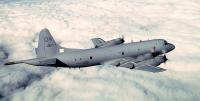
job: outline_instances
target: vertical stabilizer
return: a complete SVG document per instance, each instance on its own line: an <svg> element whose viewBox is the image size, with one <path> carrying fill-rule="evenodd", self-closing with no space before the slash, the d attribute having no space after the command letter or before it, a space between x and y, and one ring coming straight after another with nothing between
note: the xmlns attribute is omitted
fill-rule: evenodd
<svg viewBox="0 0 200 101"><path fill-rule="evenodd" d="M50 57L55 55L59 53L59 44L58 46L50 33L48 29L44 28L46 29L42 29L40 32L39 37L38 49L37 47L36 50L37 57Z"/></svg>

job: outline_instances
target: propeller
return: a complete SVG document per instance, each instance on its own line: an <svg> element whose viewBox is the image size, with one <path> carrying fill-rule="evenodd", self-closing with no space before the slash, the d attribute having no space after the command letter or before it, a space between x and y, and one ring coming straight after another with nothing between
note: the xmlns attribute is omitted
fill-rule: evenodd
<svg viewBox="0 0 200 101"><path fill-rule="evenodd" d="M164 50L162 50L162 54L164 55L163 60L164 58L164 64L167 64L165 63L169 60L168 59L166 55L166 51Z"/></svg>
<svg viewBox="0 0 200 101"><path fill-rule="evenodd" d="M165 54L163 58L164 58L164 62L165 64L168 60L168 59Z"/></svg>

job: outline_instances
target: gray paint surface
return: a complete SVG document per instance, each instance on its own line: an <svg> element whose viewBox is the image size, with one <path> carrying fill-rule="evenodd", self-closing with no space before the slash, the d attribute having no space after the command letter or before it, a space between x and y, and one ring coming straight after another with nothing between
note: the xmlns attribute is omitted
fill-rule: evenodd
<svg viewBox="0 0 200 101"><path fill-rule="evenodd" d="M39 37L38 49L37 47L36 49L36 53L38 58L34 59L19 61L5 63L5 65L9 65L21 63L24 63L37 66L46 66L76 68L86 67L90 66L99 65L113 65L119 67L123 67L133 69L148 71L153 72L158 72L166 70L155 66L161 65L160 64L167 61L165 54L175 49L175 46L172 44L163 39L158 39L136 42L121 44L125 41L124 40L117 38L119 39L114 39L110 41L102 41L98 43L100 39L101 38L96 38L92 39L93 44L99 46L94 48L88 49L75 49L65 48L58 45L53 38L50 33L48 29L44 28L46 29L41 30ZM65 50L61 53L60 50ZM99 44L103 42L101 45Z"/></svg>

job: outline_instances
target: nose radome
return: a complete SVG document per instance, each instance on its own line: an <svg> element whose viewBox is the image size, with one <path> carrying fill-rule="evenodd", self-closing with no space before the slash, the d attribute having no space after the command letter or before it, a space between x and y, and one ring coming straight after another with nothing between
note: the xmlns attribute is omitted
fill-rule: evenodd
<svg viewBox="0 0 200 101"><path fill-rule="evenodd" d="M175 45L174 45L170 43L168 43L167 48L168 52L169 52L175 49Z"/></svg>
<svg viewBox="0 0 200 101"><path fill-rule="evenodd" d="M170 45L171 50L174 50L175 49L175 45L171 44Z"/></svg>
<svg viewBox="0 0 200 101"><path fill-rule="evenodd" d="M175 49L175 45L174 45L170 43L168 43L165 48L165 49L167 53Z"/></svg>

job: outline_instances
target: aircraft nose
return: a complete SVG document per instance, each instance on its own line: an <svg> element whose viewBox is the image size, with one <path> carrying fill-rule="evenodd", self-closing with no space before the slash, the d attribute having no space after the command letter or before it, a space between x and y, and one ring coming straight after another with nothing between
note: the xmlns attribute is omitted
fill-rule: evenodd
<svg viewBox="0 0 200 101"><path fill-rule="evenodd" d="M175 49L175 45L174 45L170 43L168 43L167 48L168 51L171 51Z"/></svg>
<svg viewBox="0 0 200 101"><path fill-rule="evenodd" d="M175 45L171 44L170 45L171 50L174 50L175 49Z"/></svg>

